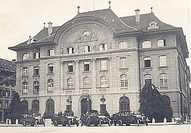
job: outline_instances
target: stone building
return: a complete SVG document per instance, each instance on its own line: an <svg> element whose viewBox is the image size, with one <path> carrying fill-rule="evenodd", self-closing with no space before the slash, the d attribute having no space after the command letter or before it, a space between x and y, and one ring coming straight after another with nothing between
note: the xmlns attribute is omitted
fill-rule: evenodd
<svg viewBox="0 0 191 133"><path fill-rule="evenodd" d="M51 114L66 110L73 110L75 115L79 116L89 110L94 109L102 112L106 110L111 114L121 111L131 111L138 114L139 106L139 92L144 85L146 80L148 80L157 87L160 92L166 99L167 104L170 104L173 110L173 116L178 117L190 114L190 91L189 89L190 71L186 61L189 56L186 40L181 27L174 27L159 20L153 12L145 14L141 14L139 9L135 10L135 15L130 16L118 17L110 8L80 13L78 8L78 14L72 19L60 26L53 26L51 21L48 23L48 27L44 27L37 35L33 37L29 36L28 40L17 45L8 48L17 52L17 70L16 78L17 88L20 95L25 106L26 111L30 110L42 113Z"/></svg>
<svg viewBox="0 0 191 133"><path fill-rule="evenodd" d="M16 71L16 66L14 62L3 59L0 58L0 123L3 122L3 124L8 117L9 111L9 105L11 102L12 96L13 96L15 92L16 79L15 69Z"/></svg>

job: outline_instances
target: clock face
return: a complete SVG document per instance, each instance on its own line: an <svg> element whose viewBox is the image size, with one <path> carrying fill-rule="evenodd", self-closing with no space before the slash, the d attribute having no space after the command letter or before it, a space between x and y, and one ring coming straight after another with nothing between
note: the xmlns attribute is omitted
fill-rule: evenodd
<svg viewBox="0 0 191 133"><path fill-rule="evenodd" d="M88 30L86 30L82 32L82 35L85 36L90 36L90 31Z"/></svg>

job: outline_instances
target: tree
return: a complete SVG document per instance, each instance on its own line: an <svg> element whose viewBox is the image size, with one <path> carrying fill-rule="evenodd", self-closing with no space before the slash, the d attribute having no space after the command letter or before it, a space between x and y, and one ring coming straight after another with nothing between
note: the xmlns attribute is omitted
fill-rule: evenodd
<svg viewBox="0 0 191 133"><path fill-rule="evenodd" d="M13 124L14 122L15 124L15 120L18 119L19 119L20 115L22 114L24 110L23 111L22 103L21 103L19 94L16 92L13 96L13 97L10 104L10 118Z"/></svg>
<svg viewBox="0 0 191 133"><path fill-rule="evenodd" d="M147 81L141 91L139 96L140 98L139 103L140 101L140 107L139 111L146 116L151 120L153 118L155 118L156 122L159 121L163 121L164 117L164 109L162 97L160 93L158 91L155 86L148 81Z"/></svg>

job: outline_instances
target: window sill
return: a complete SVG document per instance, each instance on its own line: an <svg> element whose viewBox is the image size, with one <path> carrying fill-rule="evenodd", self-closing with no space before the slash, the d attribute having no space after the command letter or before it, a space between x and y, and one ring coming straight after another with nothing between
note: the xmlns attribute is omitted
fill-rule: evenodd
<svg viewBox="0 0 191 133"><path fill-rule="evenodd" d="M75 90L75 88L63 88L63 90Z"/></svg>
<svg viewBox="0 0 191 133"><path fill-rule="evenodd" d="M146 70L144 69L150 69L150 70L154 68L150 67L145 67L142 69Z"/></svg>
<svg viewBox="0 0 191 133"><path fill-rule="evenodd" d="M162 69L167 69L169 67L167 66L160 66L157 68Z"/></svg>
<svg viewBox="0 0 191 133"><path fill-rule="evenodd" d="M83 71L83 73L90 73L92 71Z"/></svg>
<svg viewBox="0 0 191 133"><path fill-rule="evenodd" d="M79 88L82 89L88 90L86 89L93 89L91 88Z"/></svg>
<svg viewBox="0 0 191 133"><path fill-rule="evenodd" d="M40 75L33 75L33 77L40 77Z"/></svg>
<svg viewBox="0 0 191 133"><path fill-rule="evenodd" d="M119 89L128 89L128 87L122 87Z"/></svg>

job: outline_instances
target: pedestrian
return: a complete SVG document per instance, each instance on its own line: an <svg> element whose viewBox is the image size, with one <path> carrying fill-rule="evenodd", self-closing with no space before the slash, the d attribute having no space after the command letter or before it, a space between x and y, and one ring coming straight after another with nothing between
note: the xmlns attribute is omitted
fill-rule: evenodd
<svg viewBox="0 0 191 133"><path fill-rule="evenodd" d="M148 126L148 120L149 122L148 116L145 121L146 126Z"/></svg>

